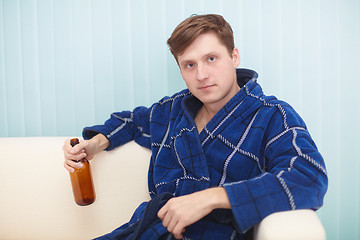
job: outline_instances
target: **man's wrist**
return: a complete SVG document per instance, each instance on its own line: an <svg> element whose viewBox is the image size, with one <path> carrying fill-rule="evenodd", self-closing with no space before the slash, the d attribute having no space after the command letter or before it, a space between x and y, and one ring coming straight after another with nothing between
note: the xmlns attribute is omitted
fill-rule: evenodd
<svg viewBox="0 0 360 240"><path fill-rule="evenodd" d="M109 144L109 140L102 134L98 134L91 139L97 147L98 151L99 150L98 152L102 151L108 148L110 143Z"/></svg>
<svg viewBox="0 0 360 240"><path fill-rule="evenodd" d="M206 189L209 191L212 201L212 205L213 209L217 209L221 208L222 209L231 209L231 205L227 194L225 188L221 187L213 187L215 188Z"/></svg>

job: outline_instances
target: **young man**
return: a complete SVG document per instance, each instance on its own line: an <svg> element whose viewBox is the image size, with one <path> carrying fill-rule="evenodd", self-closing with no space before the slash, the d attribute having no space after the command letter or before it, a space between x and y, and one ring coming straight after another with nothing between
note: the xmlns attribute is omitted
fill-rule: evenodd
<svg viewBox="0 0 360 240"><path fill-rule="evenodd" d="M296 209L317 209L322 206L324 195L327 189L327 175L323 160L300 117L288 104L273 97L265 96L256 80L258 74L251 70L237 68L240 62L239 50L234 46L233 32L229 24L220 15L200 15L188 18L177 26L168 41L170 49L178 64L183 78L188 88L170 97L165 97L149 108L139 107L132 112L127 111L112 114L105 124L84 128L83 135L85 140L71 149L67 141L64 146L65 160L65 168L70 171L81 166L73 161L84 158L92 159L95 154L103 150L110 150L132 140L152 150L152 154L149 171L149 191L153 200L165 193L171 193L171 198L163 204L157 212L158 221L140 233L139 239L170 239L174 237L178 239L243 239L246 232L268 215L275 212ZM144 216L146 205L151 205L146 203L139 206L130 222L104 237L124 236L127 229Z"/></svg>

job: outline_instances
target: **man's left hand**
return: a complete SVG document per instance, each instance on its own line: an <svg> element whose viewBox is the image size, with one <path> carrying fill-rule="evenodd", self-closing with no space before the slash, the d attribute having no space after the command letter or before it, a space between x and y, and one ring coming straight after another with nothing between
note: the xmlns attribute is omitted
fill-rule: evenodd
<svg viewBox="0 0 360 240"><path fill-rule="evenodd" d="M230 209L231 207L229 200L226 193L225 189L221 187L216 187L197 192L191 194L173 198L168 201L158 212L158 216L161 220L164 227L166 227L169 232L173 234L176 239L181 239L186 227L198 221L207 215L213 210L217 208L225 208Z"/></svg>

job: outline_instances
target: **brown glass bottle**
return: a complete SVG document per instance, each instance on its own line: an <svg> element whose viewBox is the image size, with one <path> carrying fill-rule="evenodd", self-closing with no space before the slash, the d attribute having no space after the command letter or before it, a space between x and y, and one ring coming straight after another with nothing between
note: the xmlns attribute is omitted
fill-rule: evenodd
<svg viewBox="0 0 360 240"><path fill-rule="evenodd" d="M74 198L76 203L81 206L85 206L90 204L94 202L95 200L95 193L92 178L90 166L89 162L85 158L79 161L83 164L83 168L75 168L75 172L71 173L70 174ZM79 143L79 140L76 138L70 140L70 143L72 147L73 147Z"/></svg>

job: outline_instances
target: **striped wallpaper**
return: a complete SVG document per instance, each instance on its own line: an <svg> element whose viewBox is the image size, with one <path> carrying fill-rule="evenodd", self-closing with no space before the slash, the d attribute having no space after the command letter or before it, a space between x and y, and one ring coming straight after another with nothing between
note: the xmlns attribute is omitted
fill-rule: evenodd
<svg viewBox="0 0 360 240"><path fill-rule="evenodd" d="M7 0L0 0L0 137L27 136L61 136L80 135L83 126L103 123L113 111L127 110L139 105L149 106L154 102L185 87L175 61L169 52L165 41L179 22L192 14L207 13L220 13L230 22L235 33L235 38L242 60L240 66L255 69L260 75L259 81L267 95L273 94L291 104L302 115L326 161L330 180L329 190L319 215L326 229L328 239L360 239L360 98L359 94L360 84L360 0L176 0Z"/></svg>

